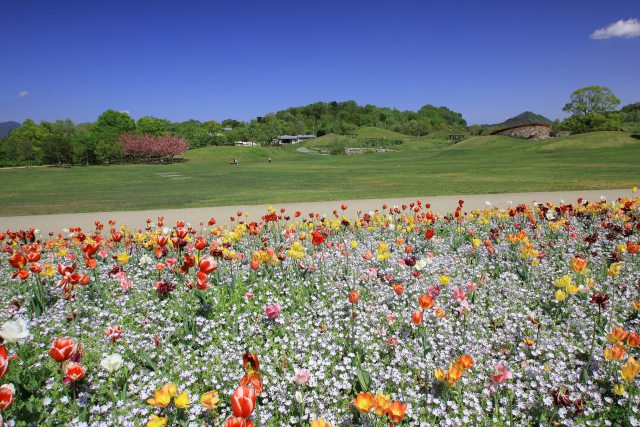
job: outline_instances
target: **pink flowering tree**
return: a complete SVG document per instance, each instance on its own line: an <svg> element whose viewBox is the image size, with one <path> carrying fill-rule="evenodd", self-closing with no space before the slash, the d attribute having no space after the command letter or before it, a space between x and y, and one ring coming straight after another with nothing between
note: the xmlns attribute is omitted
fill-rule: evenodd
<svg viewBox="0 0 640 427"><path fill-rule="evenodd" d="M169 157L173 160L173 156L183 153L188 150L189 146L188 142L182 138L170 135L163 136L159 136L148 134L139 135L123 134L118 137L118 140L121 144L126 155L133 157L135 159L149 159Z"/></svg>

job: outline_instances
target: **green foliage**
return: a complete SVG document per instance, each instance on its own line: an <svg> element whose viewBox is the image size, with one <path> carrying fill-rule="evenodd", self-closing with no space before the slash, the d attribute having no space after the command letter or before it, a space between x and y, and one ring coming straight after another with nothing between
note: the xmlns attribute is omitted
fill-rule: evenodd
<svg viewBox="0 0 640 427"><path fill-rule="evenodd" d="M598 86L588 86L577 90L572 93L570 98L570 102L563 107L563 111L572 113L572 116L567 119L563 122L563 127L575 133L580 133L604 130L617 130L620 125L620 117L616 112L616 108L620 101L609 88Z"/></svg>
<svg viewBox="0 0 640 427"><path fill-rule="evenodd" d="M149 134L158 136L162 136L167 134L170 124L169 120L154 118L156 117L146 116L137 120L136 127L136 134Z"/></svg>
<svg viewBox="0 0 640 427"><path fill-rule="evenodd" d="M640 102L636 102L638 103L629 104L620 109L621 117L622 121L628 123L640 123Z"/></svg>

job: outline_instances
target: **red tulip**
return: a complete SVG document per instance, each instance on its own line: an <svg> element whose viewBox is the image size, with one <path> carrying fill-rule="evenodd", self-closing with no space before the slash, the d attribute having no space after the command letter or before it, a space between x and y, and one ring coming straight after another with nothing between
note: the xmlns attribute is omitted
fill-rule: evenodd
<svg viewBox="0 0 640 427"><path fill-rule="evenodd" d="M215 271L218 267L218 265L216 261L211 257L207 256L207 257L202 258L200 262L199 263L199 271L207 275Z"/></svg>
<svg viewBox="0 0 640 427"><path fill-rule="evenodd" d="M7 372L9 368L9 364L11 360L18 358L18 356L17 355L13 355L9 357L7 355L6 349L4 344L0 345L0 378L2 378Z"/></svg>
<svg viewBox="0 0 640 427"><path fill-rule="evenodd" d="M56 338L52 343L49 353L52 358L58 362L61 363L69 359L77 350L77 345L72 338Z"/></svg>
<svg viewBox="0 0 640 427"><path fill-rule="evenodd" d="M64 380L68 382L75 382L81 380L85 376L87 368L81 364L69 361L65 367L65 376Z"/></svg>
<svg viewBox="0 0 640 427"><path fill-rule="evenodd" d="M312 234L312 244L317 246L322 244L325 241L326 237L319 229L316 229Z"/></svg>
<svg viewBox="0 0 640 427"><path fill-rule="evenodd" d="M422 322L423 318L423 313L421 310L417 309L413 312L413 313L411 318L414 325L418 325Z"/></svg>
<svg viewBox="0 0 640 427"><path fill-rule="evenodd" d="M254 424L249 420L245 420L244 418L240 418L234 417L232 416L227 419L224 425L224 427L254 427Z"/></svg>
<svg viewBox="0 0 640 427"><path fill-rule="evenodd" d="M435 232L431 229L427 229L427 231L425 233L425 238L428 240L432 239L435 234Z"/></svg>
<svg viewBox="0 0 640 427"><path fill-rule="evenodd" d="M12 404L14 400L14 396L15 392L14 386L11 384L3 384L0 388L0 411L9 408Z"/></svg>
<svg viewBox="0 0 640 427"><path fill-rule="evenodd" d="M254 388L249 386L238 386L234 391L231 397L232 412L236 417L247 418L252 414L255 408L256 400L256 393Z"/></svg>

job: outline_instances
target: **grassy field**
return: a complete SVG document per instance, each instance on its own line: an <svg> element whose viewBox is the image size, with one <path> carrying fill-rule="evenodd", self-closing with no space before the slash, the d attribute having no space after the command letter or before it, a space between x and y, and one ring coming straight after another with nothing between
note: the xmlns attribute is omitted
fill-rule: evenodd
<svg viewBox="0 0 640 427"><path fill-rule="evenodd" d="M497 136L475 137L452 146L441 138L406 138L396 152L363 154L355 156L320 156L296 152L296 146L278 148L246 147L210 147L189 151L186 162L168 165L124 165L60 168L0 169L0 216L35 214L207 206L433 195L617 188L627 188L640 183L640 141L622 132L599 132L536 142ZM239 159L239 166L229 165L231 158Z"/></svg>

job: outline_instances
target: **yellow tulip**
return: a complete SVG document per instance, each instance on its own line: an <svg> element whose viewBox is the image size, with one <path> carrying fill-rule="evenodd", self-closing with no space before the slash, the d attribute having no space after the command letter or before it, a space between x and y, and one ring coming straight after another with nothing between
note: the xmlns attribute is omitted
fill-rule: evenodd
<svg viewBox="0 0 640 427"><path fill-rule="evenodd" d="M161 417L151 414L150 419L147 423L147 427L161 427L166 425L167 423L167 417Z"/></svg>
<svg viewBox="0 0 640 427"><path fill-rule="evenodd" d="M619 396L621 396L624 394L625 390L625 388L623 384L617 384L615 385L614 386L614 393Z"/></svg>
<svg viewBox="0 0 640 427"><path fill-rule="evenodd" d="M564 275L560 278L555 280L554 282L555 286L556 286L560 288L565 288L568 286L572 284L572 280L570 276L566 275Z"/></svg>
<svg viewBox="0 0 640 427"><path fill-rule="evenodd" d="M188 408L190 403L190 398L187 391L185 390L176 396L174 400L174 403L177 408Z"/></svg>
<svg viewBox="0 0 640 427"><path fill-rule="evenodd" d="M442 285L447 285L450 281L450 277L445 275L441 275L440 277L439 275L439 280Z"/></svg>
<svg viewBox="0 0 640 427"><path fill-rule="evenodd" d="M564 300L567 296L565 292L560 289L555 293L555 297L558 302L560 302Z"/></svg>
<svg viewBox="0 0 640 427"><path fill-rule="evenodd" d="M625 264L622 262L617 262L612 264L611 264L607 271L607 275L611 277L615 277L619 275L621 267Z"/></svg>

